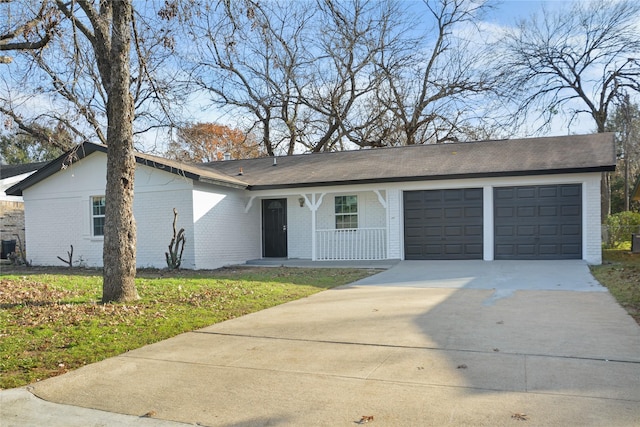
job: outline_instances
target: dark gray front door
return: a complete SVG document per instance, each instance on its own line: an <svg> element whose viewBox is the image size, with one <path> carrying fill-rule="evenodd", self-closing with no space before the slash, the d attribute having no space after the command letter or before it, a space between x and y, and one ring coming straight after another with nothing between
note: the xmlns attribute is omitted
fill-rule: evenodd
<svg viewBox="0 0 640 427"><path fill-rule="evenodd" d="M479 188L465 189L410 191L404 192L404 237L405 259L410 260L443 259L482 259L483 253L483 190Z"/></svg>
<svg viewBox="0 0 640 427"><path fill-rule="evenodd" d="M262 201L262 224L263 246L263 257L287 257L287 199L267 199Z"/></svg>
<svg viewBox="0 0 640 427"><path fill-rule="evenodd" d="M582 186L578 184L561 185L522 186L494 188L494 258L498 260L521 259L582 259Z"/></svg>

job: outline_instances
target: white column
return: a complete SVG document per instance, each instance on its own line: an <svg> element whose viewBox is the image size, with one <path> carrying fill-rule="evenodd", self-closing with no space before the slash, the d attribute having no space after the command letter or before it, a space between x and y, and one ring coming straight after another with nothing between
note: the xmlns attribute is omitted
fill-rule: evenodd
<svg viewBox="0 0 640 427"><path fill-rule="evenodd" d="M483 190L483 259L486 261L494 261L494 229L493 186L484 186Z"/></svg>
<svg viewBox="0 0 640 427"><path fill-rule="evenodd" d="M384 207L386 215L385 228L386 228L385 232L386 234L385 239L386 243L385 252L385 257L388 258L390 251L390 213L388 203L388 196L386 191L384 196L387 196L387 199L383 198L379 190L374 190L375 195L376 194L381 205Z"/></svg>
<svg viewBox="0 0 640 427"><path fill-rule="evenodd" d="M312 242L312 261L317 261L317 251L316 220L316 213L318 209L321 205L324 197L326 193L321 193L319 198L316 198L316 193L312 193L310 201L306 194L301 194L310 210L312 215L311 220Z"/></svg>

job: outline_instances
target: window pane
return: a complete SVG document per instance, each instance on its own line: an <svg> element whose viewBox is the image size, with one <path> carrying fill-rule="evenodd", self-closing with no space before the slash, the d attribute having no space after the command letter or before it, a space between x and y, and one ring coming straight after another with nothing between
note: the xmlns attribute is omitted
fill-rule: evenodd
<svg viewBox="0 0 640 427"><path fill-rule="evenodd" d="M357 215L336 215L336 229L345 229L358 228L358 219Z"/></svg>
<svg viewBox="0 0 640 427"><path fill-rule="evenodd" d="M358 228L358 218L357 214L358 210L357 205L357 195L352 195L348 196L335 196L335 215L336 213L335 225L336 229L343 229Z"/></svg>
<svg viewBox="0 0 640 427"><path fill-rule="evenodd" d="M356 213L357 213L357 196L346 196L346 210L343 212Z"/></svg>
<svg viewBox="0 0 640 427"><path fill-rule="evenodd" d="M357 213L357 196L353 195L354 196L335 196L335 213L338 214L353 213Z"/></svg>
<svg viewBox="0 0 640 427"><path fill-rule="evenodd" d="M338 214L342 213L343 212L344 196L336 196L335 199L335 213Z"/></svg>
<svg viewBox="0 0 640 427"><path fill-rule="evenodd" d="M104 215L105 213L105 198L103 197L94 197L93 199L92 197L93 207L93 215Z"/></svg>
<svg viewBox="0 0 640 427"><path fill-rule="evenodd" d="M104 234L104 217L95 217L93 220L93 235L96 236L103 236Z"/></svg>
<svg viewBox="0 0 640 427"><path fill-rule="evenodd" d="M93 233L94 236L104 236L105 206L105 197L103 196L91 197L92 208L91 206Z"/></svg>

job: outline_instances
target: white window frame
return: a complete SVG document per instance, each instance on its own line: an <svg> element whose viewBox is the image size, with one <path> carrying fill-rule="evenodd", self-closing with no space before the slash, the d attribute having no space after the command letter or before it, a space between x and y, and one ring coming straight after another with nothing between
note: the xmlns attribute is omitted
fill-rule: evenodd
<svg viewBox="0 0 640 427"><path fill-rule="evenodd" d="M355 229L359 228L360 221L359 216L358 195L341 195L334 197L334 224L336 230L346 230ZM338 208L338 198L348 198L351 197L355 198L355 212L336 212ZM355 227L339 227L338 220L339 217L355 217L356 225Z"/></svg>
<svg viewBox="0 0 640 427"><path fill-rule="evenodd" d="M104 222L105 214L104 216L105 206L105 196L91 196L90 201L91 235L92 237L96 237L100 238L104 237ZM102 234L96 234L96 230L95 219L102 219ZM94 207L102 208L102 213L95 214ZM102 206L98 205L98 206L95 205L95 201L99 201L97 200L102 199Z"/></svg>

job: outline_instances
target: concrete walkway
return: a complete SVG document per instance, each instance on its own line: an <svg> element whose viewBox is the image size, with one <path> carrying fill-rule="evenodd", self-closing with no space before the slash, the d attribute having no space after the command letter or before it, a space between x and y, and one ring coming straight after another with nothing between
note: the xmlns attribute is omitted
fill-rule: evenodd
<svg viewBox="0 0 640 427"><path fill-rule="evenodd" d="M53 426L176 425L167 421L206 426L351 426L372 416L372 426L635 426L640 425L640 328L596 281L582 262L413 262L402 262L383 273L350 285L212 326L130 352L30 386L28 390L45 401L33 399L24 404L25 389L0 391L0 426L47 425ZM66 422L68 411L85 424ZM108 417L128 415L125 422Z"/></svg>

